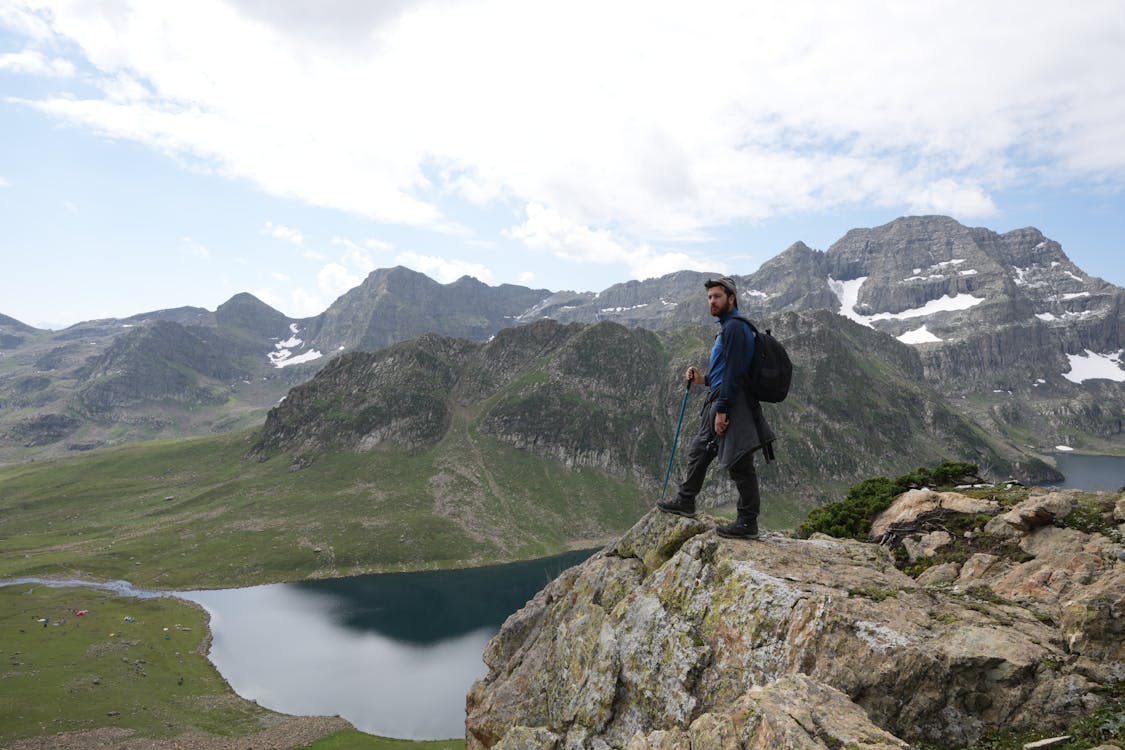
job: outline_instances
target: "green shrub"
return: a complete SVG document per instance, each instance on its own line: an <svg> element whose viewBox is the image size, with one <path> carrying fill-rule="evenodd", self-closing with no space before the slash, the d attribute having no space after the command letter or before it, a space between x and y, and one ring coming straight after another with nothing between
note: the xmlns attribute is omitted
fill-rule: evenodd
<svg viewBox="0 0 1125 750"><path fill-rule="evenodd" d="M1072 511L1065 517L1058 521L1058 525L1088 533L1097 533L1110 534L1115 528L1112 515L1113 507L1113 501L1106 496L1100 496L1090 494L1081 496Z"/></svg>
<svg viewBox="0 0 1125 750"><path fill-rule="evenodd" d="M967 477L975 478L979 470L976 465L960 462L946 462L932 469L921 468L892 480L886 477L869 478L854 485L849 489L843 501L832 503L813 509L798 529L798 534L805 539L817 532L840 538L866 539L873 519L891 504L895 498L913 486L948 486Z"/></svg>

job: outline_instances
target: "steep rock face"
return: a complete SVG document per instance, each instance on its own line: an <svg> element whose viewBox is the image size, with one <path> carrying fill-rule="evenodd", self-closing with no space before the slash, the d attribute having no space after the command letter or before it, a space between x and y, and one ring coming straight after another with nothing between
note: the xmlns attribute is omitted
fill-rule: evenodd
<svg viewBox="0 0 1125 750"><path fill-rule="evenodd" d="M210 335L208 329L190 329L178 323L161 320L117 339L103 354L90 363L83 373L79 399L84 408L92 413L102 413L118 407L133 405L148 399L169 399L185 403L223 403L228 395L201 382L196 373L215 380L231 380L243 374L236 364L239 352L232 347L223 347L223 342Z"/></svg>
<svg viewBox="0 0 1125 750"><path fill-rule="evenodd" d="M767 261L753 274L740 280L739 306L742 311L749 315L762 317L785 311L815 310L820 309L834 310L837 301L827 282L828 273L823 253L813 250L799 241L774 258Z"/></svg>
<svg viewBox="0 0 1125 750"><path fill-rule="evenodd" d="M434 445L450 426L451 411L447 396L457 381L461 359L475 347L470 342L426 335L417 341L375 352L355 352L335 358L309 382L291 390L283 403L270 411L254 451L263 456L282 448L300 454L335 448L369 450L386 441L409 448L418 448Z"/></svg>
<svg viewBox="0 0 1125 750"><path fill-rule="evenodd" d="M589 466L649 478L655 473L663 445L657 397L665 386L668 361L656 335L642 330L630 330L612 323L578 328L559 348L545 368L545 378L512 390L489 410L481 425L482 431L516 447L555 459L568 466ZM613 366L607 370L606 362L612 356Z"/></svg>
<svg viewBox="0 0 1125 750"><path fill-rule="evenodd" d="M986 727L1051 729L1087 713L1101 701L1095 690L1121 671L1120 628L1125 612L1119 609L1122 574L1101 547L1081 589L1067 592L1073 600L1106 614L1068 641L1063 630L1087 619L1067 616L1058 598L1003 602L965 590L924 586L895 568L888 552L874 545L821 538L802 541L774 535L755 543L716 537L710 519L688 520L652 512L620 540L558 578L509 619L484 652L489 674L473 686L467 698L467 747L620 748L683 747L706 731L718 748L839 747L851 741L862 747L905 747L904 740L926 740L954 747L973 742ZM1099 534L1079 534L1053 548L1081 556ZM805 700L824 701L825 712L800 708ZM1096 653L1110 662L1096 666L1085 653Z"/></svg>
<svg viewBox="0 0 1125 750"><path fill-rule="evenodd" d="M1066 257L1059 245L1032 228L998 234L986 229L965 227L945 216L904 217L881 227L852 230L827 250L824 263L836 286L841 314L865 320L868 324L899 337L924 326L930 338L919 339L928 370L933 377L974 381L1036 363L1031 375L1055 374L1068 370L1063 353L1078 354L1086 347L1098 353L1121 349L1123 290L1085 274Z"/></svg>

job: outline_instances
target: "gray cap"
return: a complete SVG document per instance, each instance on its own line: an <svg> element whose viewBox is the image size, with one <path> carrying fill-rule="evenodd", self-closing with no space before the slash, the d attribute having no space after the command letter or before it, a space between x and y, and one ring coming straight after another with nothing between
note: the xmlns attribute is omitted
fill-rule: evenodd
<svg viewBox="0 0 1125 750"><path fill-rule="evenodd" d="M712 277L707 279L704 283L705 287L709 289L716 286L721 286L731 295L737 295L736 284L732 277L726 276L721 277Z"/></svg>

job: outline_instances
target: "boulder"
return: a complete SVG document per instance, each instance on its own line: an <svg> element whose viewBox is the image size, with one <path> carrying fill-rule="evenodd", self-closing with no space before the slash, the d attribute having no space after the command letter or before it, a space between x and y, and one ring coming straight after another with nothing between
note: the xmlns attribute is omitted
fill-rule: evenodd
<svg viewBox="0 0 1125 750"><path fill-rule="evenodd" d="M960 564L953 562L948 562L932 566L921 573L916 580L921 585L929 586L949 584L957 580L961 568Z"/></svg>
<svg viewBox="0 0 1125 750"><path fill-rule="evenodd" d="M874 725L865 712L842 692L802 675L781 678L765 687L754 687L747 694L748 702L755 705L745 725L746 749L751 750L772 750L776 748L787 748L815 750L846 747L858 750L899 750L910 748L907 743ZM694 743L691 747L713 747Z"/></svg>
<svg viewBox="0 0 1125 750"><path fill-rule="evenodd" d="M895 529L915 528L923 517L945 514L973 515L978 514L994 515L999 512L1000 506L996 501L976 499L956 492L937 492L926 488L909 490L895 499L889 507L877 516L873 522L869 537L873 541L881 539Z"/></svg>
<svg viewBox="0 0 1125 750"><path fill-rule="evenodd" d="M933 557L941 548L951 545L955 538L946 531L940 529L918 537L910 536L903 540L903 545L911 562L914 562L921 558Z"/></svg>
<svg viewBox="0 0 1125 750"><path fill-rule="evenodd" d="M1010 510L992 519L985 527L985 532L1002 538L1014 536L1044 526L1064 517L1074 508L1074 499L1072 493L1060 492L1052 492L1045 494L1033 495Z"/></svg>

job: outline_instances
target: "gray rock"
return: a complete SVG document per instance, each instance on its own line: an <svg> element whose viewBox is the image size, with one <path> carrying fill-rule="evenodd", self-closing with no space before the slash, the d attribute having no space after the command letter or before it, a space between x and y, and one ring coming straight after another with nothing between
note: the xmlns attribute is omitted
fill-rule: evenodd
<svg viewBox="0 0 1125 750"><path fill-rule="evenodd" d="M957 580L961 567L959 563L950 562L935 565L927 569L917 577L917 581L920 585L929 586L948 584Z"/></svg>
<svg viewBox="0 0 1125 750"><path fill-rule="evenodd" d="M973 743L986 728L1050 731L1091 710L1101 700L1094 690L1114 673L1097 659L1119 663L1121 613L1113 596L1118 580L1096 571L1088 584L1072 581L1067 597L1100 616L1066 620L1071 643L1067 652L1057 603L1035 601L1033 608L1007 603L989 588L1011 570L1013 563L995 556L975 555L960 571L961 591L928 587L897 571L888 552L877 545L825 538L798 540L775 535L754 544L716 537L712 518L683 519L653 512L640 520L621 540L553 582L507 622L485 651L488 674L473 686L467 698L467 748L492 748L513 726L541 727L575 747L592 747L596 739L613 748L685 747L706 735L716 748L729 745L731 732L749 748L755 730L772 739L808 734L789 747L823 747L824 738L852 736L863 747L901 747L900 739L959 746ZM798 708L824 699L833 690L847 705L828 718L803 715ZM1095 534L1037 540L1040 556L1059 543L1081 557ZM863 713L882 734L848 735L850 722ZM816 693L818 700L792 697Z"/></svg>
<svg viewBox="0 0 1125 750"><path fill-rule="evenodd" d="M1007 512L993 519L985 527L986 532L1002 537L1010 537L1019 532L1027 532L1046 525L1066 516L1074 508L1074 500L1070 494L1061 492L1053 492L1043 495L1033 495Z"/></svg>

